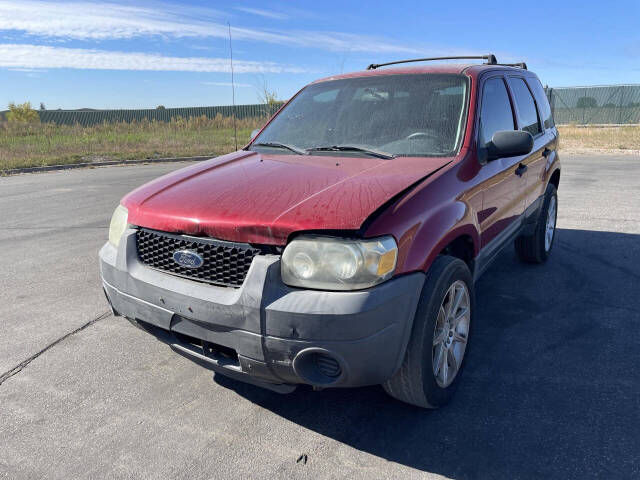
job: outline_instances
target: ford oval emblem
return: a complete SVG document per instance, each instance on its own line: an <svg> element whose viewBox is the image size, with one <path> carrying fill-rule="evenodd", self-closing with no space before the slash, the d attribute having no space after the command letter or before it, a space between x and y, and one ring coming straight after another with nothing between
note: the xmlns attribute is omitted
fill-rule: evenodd
<svg viewBox="0 0 640 480"><path fill-rule="evenodd" d="M173 253L173 258L175 262L179 265L184 267L193 269L198 268L204 263L204 258L195 251L187 250L178 250Z"/></svg>

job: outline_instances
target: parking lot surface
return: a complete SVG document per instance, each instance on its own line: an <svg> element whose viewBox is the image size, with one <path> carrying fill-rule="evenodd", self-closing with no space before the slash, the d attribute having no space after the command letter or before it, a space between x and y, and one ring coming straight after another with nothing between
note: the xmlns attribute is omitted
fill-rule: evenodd
<svg viewBox="0 0 640 480"><path fill-rule="evenodd" d="M640 478L640 157L563 156L557 239L549 262L542 266L521 265L510 247L477 283L477 316L463 380L452 404L438 411L425 411L393 401L379 387L315 392L303 387L287 397L230 380L197 366L126 321L110 314L100 286L97 252L106 239L110 216L122 195L141 184L185 164L100 168L0 178L0 477L15 479L154 478L530 478Z"/></svg>

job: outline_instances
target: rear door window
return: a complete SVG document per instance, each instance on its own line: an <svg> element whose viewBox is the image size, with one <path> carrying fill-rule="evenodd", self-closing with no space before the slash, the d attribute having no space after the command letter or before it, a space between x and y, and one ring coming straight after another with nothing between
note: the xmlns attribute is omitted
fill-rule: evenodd
<svg viewBox="0 0 640 480"><path fill-rule="evenodd" d="M515 130L512 108L504 81L501 77L488 79L484 84L480 120L480 145L486 146L491 140L496 131Z"/></svg>
<svg viewBox="0 0 640 480"><path fill-rule="evenodd" d="M521 130L529 132L533 137L541 132L541 128L534 99L523 78L515 77L510 77L509 81L514 97L521 126Z"/></svg>

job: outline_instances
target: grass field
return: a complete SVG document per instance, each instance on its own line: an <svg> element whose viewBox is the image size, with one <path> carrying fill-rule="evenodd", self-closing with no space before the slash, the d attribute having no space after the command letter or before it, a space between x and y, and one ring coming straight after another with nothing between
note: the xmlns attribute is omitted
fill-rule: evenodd
<svg viewBox="0 0 640 480"><path fill-rule="evenodd" d="M112 123L88 127L47 124L0 124L0 171L15 168L108 160L156 158L207 155L215 156L234 150L233 125L231 118L219 116L213 119L203 118L177 119L171 122ZM640 149L640 126L608 127L588 127L560 126L561 151L625 151L638 153ZM265 122L264 118L238 120L238 144L243 145L249 140L250 132Z"/></svg>
<svg viewBox="0 0 640 480"><path fill-rule="evenodd" d="M108 160L137 159L223 154L234 150L234 132L232 118L218 116L212 119L204 118L177 119L171 122L112 123L88 127L47 124L0 124L0 171L15 168ZM257 118L237 120L239 146L246 144L253 129L258 127L266 120Z"/></svg>
<svg viewBox="0 0 640 480"><path fill-rule="evenodd" d="M611 151L632 151L636 153L640 153L640 126L634 125L629 126L599 127L558 126L560 137L560 149L566 151L581 152L606 150Z"/></svg>

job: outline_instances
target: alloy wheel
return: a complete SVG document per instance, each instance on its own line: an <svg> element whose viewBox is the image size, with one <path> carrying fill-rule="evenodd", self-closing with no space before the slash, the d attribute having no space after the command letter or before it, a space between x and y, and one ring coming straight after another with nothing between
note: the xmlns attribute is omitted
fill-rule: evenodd
<svg viewBox="0 0 640 480"><path fill-rule="evenodd" d="M448 387L454 380L461 366L464 356L468 339L471 315L471 307L469 291L467 285L459 279L451 285L447 291L441 304L436 322L433 338L432 361L433 371L437 384L443 388Z"/></svg>
<svg viewBox="0 0 640 480"><path fill-rule="evenodd" d="M546 221L545 234L545 251L549 251L551 247L555 230L556 220L556 216L557 204L555 196L553 196L550 201L548 209L548 213Z"/></svg>

